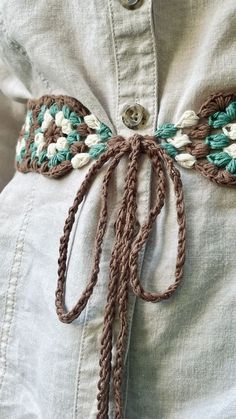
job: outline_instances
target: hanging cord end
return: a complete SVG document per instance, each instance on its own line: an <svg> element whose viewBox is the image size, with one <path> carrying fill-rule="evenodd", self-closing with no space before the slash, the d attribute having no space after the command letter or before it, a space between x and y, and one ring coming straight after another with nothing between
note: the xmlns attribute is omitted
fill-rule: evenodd
<svg viewBox="0 0 236 419"><path fill-rule="evenodd" d="M56 293L56 309L59 319L65 323L70 323L77 318L85 307L98 280L99 266L102 244L107 225L108 215L107 203L108 199L108 187L115 169L122 157L127 154L129 159L122 200L115 224L115 240L110 261L107 300L104 313L104 320L101 341L101 348L99 364L100 368L100 378L98 384L98 410L97 419L107 419L109 410L110 379L113 378L113 387L115 403L115 419L122 419L122 399L121 394L124 356L128 326L127 316L129 291L146 301L157 302L170 298L179 286L183 273L183 268L185 257L185 221L184 202L182 184L179 171L175 167L172 160L157 143L155 137L135 135L128 139L119 136L111 140L108 149L96 162L90 169L77 194L64 226L64 233L60 242L60 253L58 261L58 281ZM88 190L90 185L96 174L109 159L111 159L103 179L101 199L101 208L95 240L93 268L89 282L78 301L71 310L66 312L64 306L68 242L78 208ZM178 247L175 274L175 281L163 293L152 293L144 290L138 277L138 258L140 250L148 238L157 217L164 205L166 196L166 175L172 180L176 198L177 221L179 226L178 235ZM136 215L137 205L138 161L143 152L150 160L157 179L156 198L154 206L150 210L146 222L137 229L137 219ZM116 352L113 369L112 366L112 350L113 328L116 311L117 309L120 325L116 342Z"/></svg>

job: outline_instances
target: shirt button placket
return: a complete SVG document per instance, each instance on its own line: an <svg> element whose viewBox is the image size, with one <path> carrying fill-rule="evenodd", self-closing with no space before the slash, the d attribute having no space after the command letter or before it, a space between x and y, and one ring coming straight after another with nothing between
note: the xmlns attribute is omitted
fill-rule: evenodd
<svg viewBox="0 0 236 419"><path fill-rule="evenodd" d="M122 5L124 7L130 10L132 10L141 6L143 2L142 0L120 0L120 2Z"/></svg>
<svg viewBox="0 0 236 419"><path fill-rule="evenodd" d="M113 39L116 64L117 78L116 129L118 135L122 135L126 138L130 137L136 133L152 135L156 128L157 108L157 63L155 43L154 27L152 19L152 0L109 0L110 9L110 19ZM142 155L139 162L139 169L137 199L137 222L140 226L146 219L149 211L151 195L151 166L147 157ZM128 313L128 333L126 350L124 362L125 363L124 390L126 393L128 368L126 369L128 362L129 344L131 333L132 321L136 297L131 292L129 296ZM117 168L117 176L123 178L124 166L122 160ZM116 336L119 331L119 319L117 317L113 328ZM140 276L141 267L144 254L145 246L143 246L140 256L139 274ZM125 404L126 396L124 393L123 402L123 414L126 418L126 406ZM110 407L113 411L113 400Z"/></svg>
<svg viewBox="0 0 236 419"><path fill-rule="evenodd" d="M155 129L157 110L157 86L156 55L154 37L154 33L152 18L152 0L143 1L139 0L110 0L111 23L113 32L114 46L117 70L117 82L118 86L117 97L117 111L116 126L118 134L126 136L132 135L134 130L141 134L152 134Z"/></svg>

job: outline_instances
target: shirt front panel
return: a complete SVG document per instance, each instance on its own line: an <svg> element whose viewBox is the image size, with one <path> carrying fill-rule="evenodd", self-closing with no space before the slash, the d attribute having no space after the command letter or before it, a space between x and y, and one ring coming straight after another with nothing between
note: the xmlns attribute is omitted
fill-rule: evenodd
<svg viewBox="0 0 236 419"><path fill-rule="evenodd" d="M112 128L113 132L128 136L134 133L122 123L122 110L125 105L136 102L141 103L150 114L146 128L140 132L152 134L156 124L175 120L188 108L196 110L209 93L234 87L235 61L234 47L235 7L233 0L226 1L224 8L219 0L191 2L185 1L144 1L141 7L133 10L123 8L120 2L111 0L107 3L81 0L60 3L39 1L32 5L30 1L2 2L4 33L1 42L8 63L27 87L33 96L39 96L45 93L64 93L75 97ZM233 296L235 269L233 254L235 230L234 225L234 190L213 185L194 172L180 168L186 199L188 243L185 280L188 285L179 292L182 309L178 312L178 295L166 305L151 305L132 299L129 309L129 333L125 389L126 411L129 419L148 413L148 418L156 418L157 413L168 419L190 417L188 400L201 400L201 417L209 417L208 403L213 410L212 417L222 417L222 403L213 403L221 384L214 379L220 375L220 367L217 363L217 354L224 346L218 346L211 364L211 382L201 379L213 350L211 342L217 342L217 326L221 330L225 329L227 343L223 374L224 378L232 365L226 361L232 357L233 343L226 325L230 323L232 315L232 298L228 301L229 313L223 310L223 279ZM78 418L95 414L96 406L95 394L98 375L98 343L94 337L95 329L101 331L102 325L102 307L98 305L106 298L105 279L108 273L108 261L105 256L101 290L94 294L88 314L96 310L97 318L94 323L87 321L80 354L78 358L78 374L72 385L75 394L73 415ZM169 187L167 205L145 250L142 272L146 286L155 289L166 284L173 276L177 227L175 216L175 199L173 189ZM140 165L139 200L138 214L141 222L147 216L153 183L148 162L144 160ZM110 203L113 209L118 208L121 197L125 162L117 167L116 181ZM194 368L197 369L198 360L201 356L201 366L191 391L191 381L184 389L178 379L179 371L184 381L185 377L184 363L187 358L187 368L192 378L192 360L195 356ZM84 216L93 211L94 201L98 206L99 194L98 189L93 188L84 211ZM206 288L209 299L194 311L195 295L205 295ZM223 314L224 322L215 321L214 312L210 310L216 304ZM197 318L206 319L209 326L204 333ZM107 252L113 240L113 231L111 226L107 239ZM94 231L96 220L90 217L88 230ZM215 277L217 293L212 290L209 279ZM208 335L208 351L202 354L201 349L205 344ZM87 258L88 248L80 253L80 258ZM84 229L78 230L78 243L84 234ZM225 235L218 227L219 219L224 226ZM192 417L199 417L199 412L197 404ZM143 390L143 376L149 385ZM230 389L233 381L233 372L228 383ZM205 391L211 394L205 402L204 395ZM87 391L89 384L93 401ZM196 338L191 330L194 323ZM189 356L188 343L193 350ZM45 219L45 231L49 228ZM229 392L229 404L233 402ZM178 350L182 353L178 359Z"/></svg>

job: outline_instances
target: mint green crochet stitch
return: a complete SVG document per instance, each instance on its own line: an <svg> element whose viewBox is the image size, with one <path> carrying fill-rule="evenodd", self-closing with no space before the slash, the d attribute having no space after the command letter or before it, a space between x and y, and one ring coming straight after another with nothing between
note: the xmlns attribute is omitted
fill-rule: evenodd
<svg viewBox="0 0 236 419"><path fill-rule="evenodd" d="M177 131L177 127L174 124L170 123L166 123L157 128L155 132L154 131L154 136L165 139L169 138L175 135Z"/></svg>
<svg viewBox="0 0 236 419"><path fill-rule="evenodd" d="M179 155L179 151L171 144L167 143L161 143L160 145L164 150L165 148L165 150L170 157L175 158L178 153Z"/></svg>
<svg viewBox="0 0 236 419"><path fill-rule="evenodd" d="M217 153L212 153L207 156L207 158L209 162L214 164L218 167L226 167L226 166L232 159L228 153L224 152L221 152Z"/></svg>
<svg viewBox="0 0 236 419"><path fill-rule="evenodd" d="M212 149L218 149L226 146L230 143L229 139L226 135L222 133L217 133L219 134L214 134L210 135L205 138L205 143L209 145Z"/></svg>
<svg viewBox="0 0 236 419"><path fill-rule="evenodd" d="M94 159L97 159L103 152L107 150L108 147L106 143L99 143L92 146L91 147L89 151L89 155Z"/></svg>

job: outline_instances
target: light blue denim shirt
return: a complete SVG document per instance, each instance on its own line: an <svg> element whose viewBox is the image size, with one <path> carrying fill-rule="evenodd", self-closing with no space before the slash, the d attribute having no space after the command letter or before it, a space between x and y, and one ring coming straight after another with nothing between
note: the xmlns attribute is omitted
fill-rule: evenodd
<svg viewBox="0 0 236 419"><path fill-rule="evenodd" d="M0 46L2 65L2 90L9 100L21 102L47 94L65 94L76 98L111 129L113 135L131 136L134 132L123 123L122 116L126 107L137 103L143 106L148 115L147 124L135 132L152 135L157 125L178 120L186 109L198 110L203 101L213 92L235 90L236 57L235 53L236 1L139 0L135 8L123 7L129 1L109 0L50 1L1 0L1 19ZM102 330L109 264L114 237L114 225L122 196L125 167L124 161L117 168L109 200L110 214L100 267L99 279L87 306L79 318L69 325L59 322L55 310L55 295L59 241L68 211L87 171L86 167L59 179L51 179L36 173L16 173L0 194L0 315L1 323L0 346L0 418L8 419L95 419L97 412L97 384L99 377L100 338ZM183 283L176 294L165 302L151 304L130 295L128 311L129 325L125 362L123 390L123 419L234 419L236 415L236 352L235 329L236 262L235 253L236 221L236 193L234 188L218 186L196 172L179 166L185 195L187 244ZM167 184L167 203L140 255L140 275L143 286L150 291L163 290L173 281L177 246L177 226L173 184ZM99 173L79 211L70 246L66 304L72 307L86 286L91 269L94 240L100 208L100 191L103 178ZM155 193L149 161L143 157L139 170L138 199L138 217L141 224L146 219ZM114 418L114 402L111 392L109 418ZM12 114L8 122L10 137L14 118Z"/></svg>

